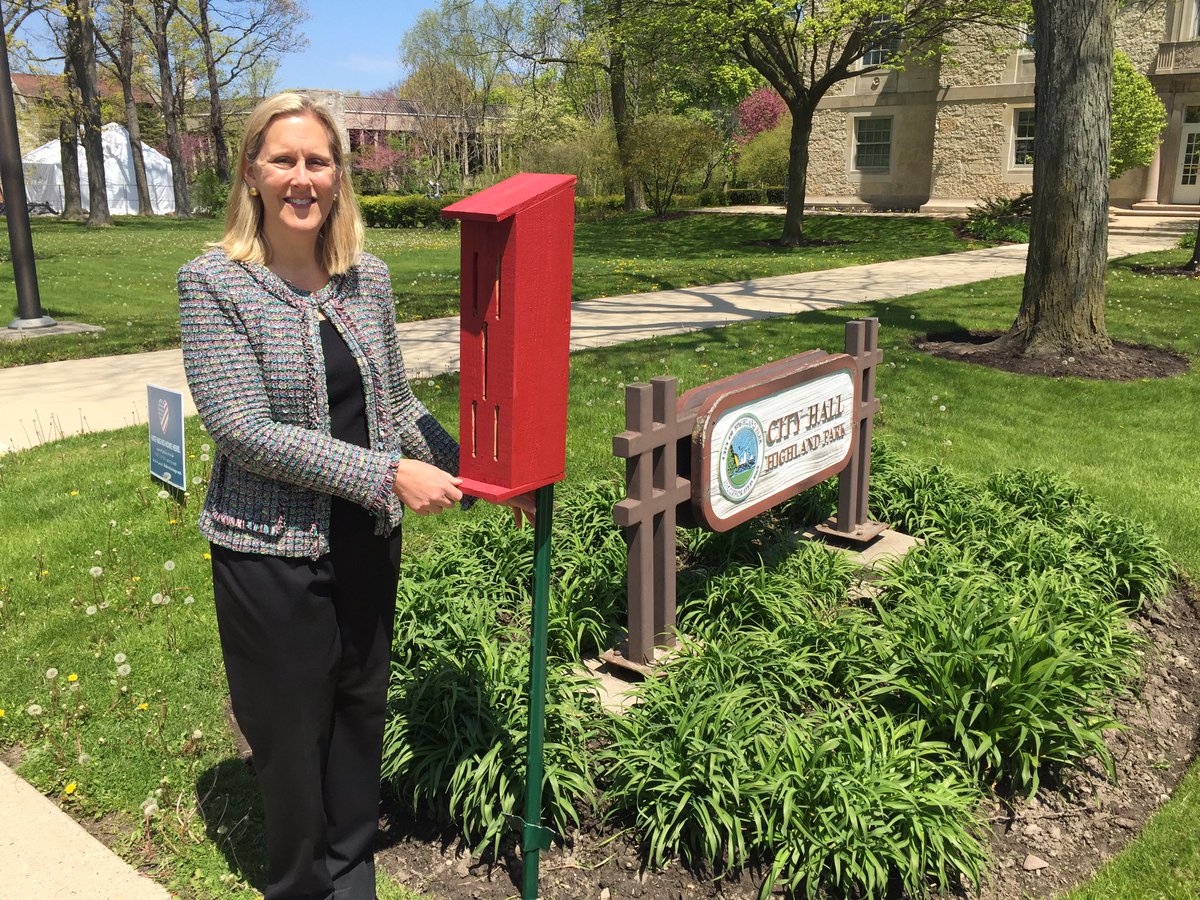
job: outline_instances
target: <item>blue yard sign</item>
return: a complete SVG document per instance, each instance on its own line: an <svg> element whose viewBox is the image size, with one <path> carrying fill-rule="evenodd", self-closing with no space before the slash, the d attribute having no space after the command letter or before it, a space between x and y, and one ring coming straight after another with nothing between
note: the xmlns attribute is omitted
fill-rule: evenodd
<svg viewBox="0 0 1200 900"><path fill-rule="evenodd" d="M179 391L147 384L150 458L150 471L152 476L181 491L186 489L184 437L183 395Z"/></svg>

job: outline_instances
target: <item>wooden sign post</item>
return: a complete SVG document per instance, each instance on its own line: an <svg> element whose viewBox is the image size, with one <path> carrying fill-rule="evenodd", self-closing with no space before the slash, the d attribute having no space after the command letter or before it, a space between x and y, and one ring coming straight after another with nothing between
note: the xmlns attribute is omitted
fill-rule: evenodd
<svg viewBox="0 0 1200 900"><path fill-rule="evenodd" d="M883 357L878 348L878 320L873 318L846 323L846 353L832 355L816 349L695 388L676 400L676 379L664 378L626 387L626 430L613 438L614 455L626 459L627 498L614 505L614 519L624 530L628 547L628 637L624 647L603 654L607 662L644 672L654 663L654 648L674 646L676 557L675 528L677 520L717 531L728 530L835 475L839 475L839 514L818 526L818 531L843 540L867 544L887 527L869 519L867 499L870 468L871 422L880 405L874 394L875 370Z"/></svg>

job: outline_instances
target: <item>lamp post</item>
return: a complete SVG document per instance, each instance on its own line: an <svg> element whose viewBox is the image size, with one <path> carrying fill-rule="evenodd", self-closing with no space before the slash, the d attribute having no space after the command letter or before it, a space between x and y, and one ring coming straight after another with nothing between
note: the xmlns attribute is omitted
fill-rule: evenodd
<svg viewBox="0 0 1200 900"><path fill-rule="evenodd" d="M29 329L53 326L56 322L43 312L40 301L16 121L15 105L8 61L7 39L3 25L3 11L0 7L0 181L6 201L7 226L13 263L19 316L7 326L14 329Z"/></svg>

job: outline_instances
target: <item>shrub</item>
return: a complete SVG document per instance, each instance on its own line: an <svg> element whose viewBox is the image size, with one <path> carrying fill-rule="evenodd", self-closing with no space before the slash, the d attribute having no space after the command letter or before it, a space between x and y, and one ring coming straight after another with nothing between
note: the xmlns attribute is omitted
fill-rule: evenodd
<svg viewBox="0 0 1200 900"><path fill-rule="evenodd" d="M1027 242L1029 238L1029 218L1032 213L1032 192L1023 192L1013 197L994 197L982 198L976 206L969 210L965 227L967 233L981 240L998 241Z"/></svg>
<svg viewBox="0 0 1200 900"><path fill-rule="evenodd" d="M791 121L789 116L783 123L754 137L741 150L737 160L736 175L738 182L749 185L779 185L784 183L787 177L790 154Z"/></svg>
<svg viewBox="0 0 1200 900"><path fill-rule="evenodd" d="M220 179L214 169L206 168L197 173L196 178L191 187L190 193L194 207L196 213L207 216L218 216L224 214L227 205L230 185Z"/></svg>
<svg viewBox="0 0 1200 900"><path fill-rule="evenodd" d="M721 137L710 123L691 120L682 116L657 114L641 118L632 130L629 141L630 167L645 189L647 203L658 217L665 215L682 186L701 172L710 157L721 145Z"/></svg>
<svg viewBox="0 0 1200 900"><path fill-rule="evenodd" d="M358 199L365 223L368 227L389 228L438 227L452 228L455 222L441 218L441 209L462 198L454 195L443 194L440 198L432 198L419 195L398 196L391 195L365 196Z"/></svg>
<svg viewBox="0 0 1200 900"><path fill-rule="evenodd" d="M1180 237L1175 246L1180 249L1194 249L1196 245L1197 235L1197 231L1191 231Z"/></svg>
<svg viewBox="0 0 1200 900"><path fill-rule="evenodd" d="M758 205L766 203L766 195L764 190L760 188L730 188L726 194L728 201L730 205Z"/></svg>
<svg viewBox="0 0 1200 900"><path fill-rule="evenodd" d="M953 747L984 785L996 782L1031 795L1037 790L1042 769L1077 765L1093 755L1112 773L1111 759L1102 732L1116 725L1111 716L1111 698L1137 673L1137 642L1118 606L1105 598L1081 592L1079 584L1068 575L1046 571L1014 583L969 564L956 571L936 570L946 562L939 555L958 555L944 546L918 549L890 569L882 581L882 592L873 602L882 635L891 642L885 657L891 661L880 683L880 697L898 716L927 722L930 736Z"/></svg>

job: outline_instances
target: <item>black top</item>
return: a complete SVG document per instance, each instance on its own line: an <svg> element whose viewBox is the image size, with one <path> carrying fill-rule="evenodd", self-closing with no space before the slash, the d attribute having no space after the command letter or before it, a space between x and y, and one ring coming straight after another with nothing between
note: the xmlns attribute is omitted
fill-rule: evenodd
<svg viewBox="0 0 1200 900"><path fill-rule="evenodd" d="M341 335L331 321L322 318L319 324L326 371L326 381L331 421L331 433L334 438L369 448L369 439L362 374L356 361ZM334 495L331 508L331 531L346 533L373 532L376 519L367 509Z"/></svg>

